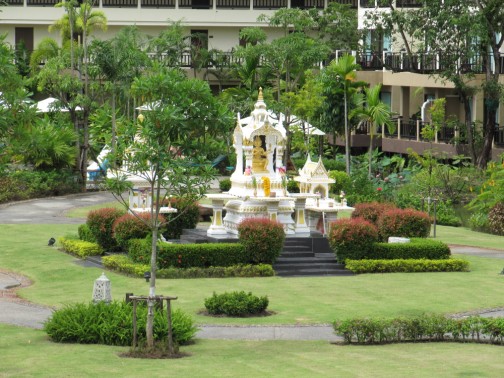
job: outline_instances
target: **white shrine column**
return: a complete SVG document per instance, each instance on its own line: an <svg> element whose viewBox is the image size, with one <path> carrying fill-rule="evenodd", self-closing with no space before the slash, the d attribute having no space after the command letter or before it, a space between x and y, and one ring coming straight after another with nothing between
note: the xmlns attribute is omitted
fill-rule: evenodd
<svg viewBox="0 0 504 378"><path fill-rule="evenodd" d="M213 214L212 223L207 232L207 236L220 235L224 235L228 233L224 226L223 223L222 210L223 212L224 203L228 200L235 197L224 194L208 194L207 196L212 202L212 206Z"/></svg>
<svg viewBox="0 0 504 378"><path fill-rule="evenodd" d="M278 168L283 166L284 165L282 160L283 158L283 150L284 150L283 146L277 145L276 152L276 170L278 173Z"/></svg>
<svg viewBox="0 0 504 378"><path fill-rule="evenodd" d="M243 146L238 141L238 143L234 145L237 157L236 160L236 165L234 173L239 174L237 175L242 176L244 172L243 160L244 156L243 151Z"/></svg>
<svg viewBox="0 0 504 378"><path fill-rule="evenodd" d="M252 154L253 156L252 146L245 146L244 145L243 150L245 157L245 167L252 167Z"/></svg>

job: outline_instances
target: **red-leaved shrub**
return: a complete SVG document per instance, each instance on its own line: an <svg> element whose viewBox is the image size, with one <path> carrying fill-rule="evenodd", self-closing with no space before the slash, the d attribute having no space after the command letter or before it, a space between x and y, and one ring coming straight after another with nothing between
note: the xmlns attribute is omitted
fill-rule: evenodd
<svg viewBox="0 0 504 378"><path fill-rule="evenodd" d="M117 249L117 244L112 235L112 227L116 219L125 214L125 211L114 208L104 208L89 212L86 223L97 242L105 251L112 251Z"/></svg>
<svg viewBox="0 0 504 378"><path fill-rule="evenodd" d="M378 229L381 240L387 241L390 236L401 237L428 237L430 232L431 220L427 213L411 209L393 209L384 212L378 219Z"/></svg>
<svg viewBox="0 0 504 378"><path fill-rule="evenodd" d="M363 258L371 252L373 244L378 240L378 231L375 225L368 221L362 218L353 218L349 219L341 219L331 223L328 237L330 246L334 251L339 262L344 263L346 259L358 260Z"/></svg>
<svg viewBox="0 0 504 378"><path fill-rule="evenodd" d="M354 206L355 209L352 213L351 218L362 218L376 225L377 225L379 217L387 210L395 209L397 207L393 204L389 203L369 202L371 203L359 203Z"/></svg>
<svg viewBox="0 0 504 378"><path fill-rule="evenodd" d="M136 216L132 214L126 214L116 219L113 225L113 236L119 246L126 250L130 239L142 239L149 235L151 231L149 226L151 217L149 213L141 213ZM158 219L160 223L165 223L165 218L160 214Z"/></svg>
<svg viewBox="0 0 504 378"><path fill-rule="evenodd" d="M238 226L239 236L240 243L245 246L245 252L249 257L251 263L260 263L273 264L280 254L282 250L285 238L285 233L282 225L278 222L273 221L266 218L252 218L243 220Z"/></svg>
<svg viewBox="0 0 504 378"><path fill-rule="evenodd" d="M488 214L488 220L490 231L495 234L500 235L504 235L504 203L501 202L494 205Z"/></svg>

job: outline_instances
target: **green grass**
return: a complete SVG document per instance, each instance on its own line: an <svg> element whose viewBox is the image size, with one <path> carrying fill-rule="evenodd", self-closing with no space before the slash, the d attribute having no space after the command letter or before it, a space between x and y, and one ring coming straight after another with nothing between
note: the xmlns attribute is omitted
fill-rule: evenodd
<svg viewBox="0 0 504 378"><path fill-rule="evenodd" d="M70 210L65 213L65 216L69 218L86 218L88 213L93 210L96 210L102 208L110 208L124 209L124 207L117 201L113 201L111 202L105 203L89 206L75 208Z"/></svg>
<svg viewBox="0 0 504 378"><path fill-rule="evenodd" d="M281 278L277 277L256 278L201 279L157 280L158 294L179 296L174 305L193 315L198 323L231 324L294 324L329 323L337 319L359 316L381 316L418 315L426 312L449 313L504 306L504 298L502 294L502 276L498 275L502 268L502 260L463 256L471 262L471 273L368 274L346 277ZM3 235L0 245L0 266L26 275L34 281L34 285L18 291L21 296L34 302L58 307L71 302L86 302L90 300L94 281L102 272L96 268L84 268L76 264L77 259L45 245L50 236L57 237L76 231L77 225L4 225L2 229ZM271 309L278 314L269 317L240 319L212 318L196 314L203 308L204 299L213 294L232 290L252 291L255 295L268 295ZM147 284L143 279L126 277L109 271L108 276L112 283L112 294L115 299L122 299L125 293L148 294Z"/></svg>
<svg viewBox="0 0 504 378"><path fill-rule="evenodd" d="M464 245L484 248L504 250L504 236L501 236L478 232L462 227L438 226L436 228L436 239L444 242L448 244Z"/></svg>
<svg viewBox="0 0 504 378"><path fill-rule="evenodd" d="M197 340L195 344L183 347L181 351L191 355L180 359L158 360L122 358L118 355L129 348L94 345L58 344L50 342L42 331L0 324L0 348L2 352L1 377L95 377L99 376L116 377L162 376L179 377L393 377L501 377L504 369L503 348L497 346L474 344L436 343L401 344L378 346L348 346L334 345L321 341L263 341Z"/></svg>

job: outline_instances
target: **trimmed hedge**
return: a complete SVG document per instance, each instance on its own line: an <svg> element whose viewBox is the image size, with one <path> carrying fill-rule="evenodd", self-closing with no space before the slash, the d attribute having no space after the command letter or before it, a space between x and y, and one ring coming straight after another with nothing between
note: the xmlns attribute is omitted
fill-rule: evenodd
<svg viewBox="0 0 504 378"><path fill-rule="evenodd" d="M228 266L240 264L246 264L251 261L246 254L242 245L238 243L213 243L191 244L173 244L160 242L158 245L158 267L161 269L170 267L185 268L199 267L220 266ZM151 254L151 245L149 240L134 239L130 241L128 254L134 262L143 263L149 263Z"/></svg>
<svg viewBox="0 0 504 378"><path fill-rule="evenodd" d="M465 260L450 258L451 259L437 260L415 259L374 260L346 260L346 268L355 273L396 273L400 272L404 273L421 272L465 272L469 271L469 262Z"/></svg>
<svg viewBox="0 0 504 378"><path fill-rule="evenodd" d="M281 253L285 239L285 232L282 224L267 218L251 218L243 220L238 226L239 238L240 243L244 248L249 261L247 262L273 264Z"/></svg>
<svg viewBox="0 0 504 378"><path fill-rule="evenodd" d="M363 258L376 259L446 259L450 257L451 253L450 248L445 243L435 240L420 238L412 238L409 243L388 243L382 242L373 244L372 252Z"/></svg>
<svg viewBox="0 0 504 378"><path fill-rule="evenodd" d="M112 228L113 236L118 244L123 250L127 250L129 240L134 239L139 239L144 238L152 232L148 224L151 222L151 213L141 213L136 215L130 214L125 214L114 221ZM161 224L165 222L165 217L159 213L158 220Z"/></svg>
<svg viewBox="0 0 504 378"><path fill-rule="evenodd" d="M344 338L345 343L364 344L380 344L401 342L434 341L443 341L450 340L464 342L470 341L477 342L488 342L495 344L504 345L504 318L485 318L474 316L459 319L447 318L441 315L424 315L419 317L406 318L402 317L391 319L380 319L358 318L334 322L333 326L336 334Z"/></svg>
<svg viewBox="0 0 504 378"><path fill-rule="evenodd" d="M80 240L73 239L69 239L62 237L58 239L58 243L65 252L75 255L81 258L85 258L88 256L101 255L105 252L98 244Z"/></svg>
<svg viewBox="0 0 504 378"><path fill-rule="evenodd" d="M103 302L95 303L78 303L69 305L59 310L54 311L50 319L44 323L44 330L54 342L128 346L132 344L132 304L114 301L108 304ZM173 339L176 344L186 344L193 339L197 331L193 319L182 311L178 309L172 312ZM167 319L165 311L156 311L154 323L154 340L164 342L167 338ZM140 340L145 340L146 306L137 306L137 328Z"/></svg>
<svg viewBox="0 0 504 378"><path fill-rule="evenodd" d="M264 264L252 265L236 265L225 267L212 267L204 268L196 267L184 269L182 268L173 268L159 269L156 274L157 278L173 279L190 278L216 278L239 277L267 277L274 276L275 273L271 265ZM132 263L131 259L123 255L116 255L114 256L107 256L102 258L103 265L108 269L120 272L137 277L143 277L144 272L149 271L151 266L144 264Z"/></svg>
<svg viewBox="0 0 504 378"><path fill-rule="evenodd" d="M426 213L412 209L392 209L386 211L381 215L379 216L377 225L380 238L385 242L390 236L405 237L421 237L425 238L429 236L431 224L431 218Z"/></svg>
<svg viewBox="0 0 504 378"><path fill-rule="evenodd" d="M89 212L86 223L97 242L101 247L107 251L113 251L117 249L117 244L112 234L112 228L115 220L125 214L125 211L114 208L102 208L97 210Z"/></svg>
<svg viewBox="0 0 504 378"><path fill-rule="evenodd" d="M240 317L260 314L265 311L269 303L267 296L259 297L252 294L251 292L247 293L245 291L235 292L219 294L213 293L212 297L206 298L204 304L209 314L216 315L223 315Z"/></svg>
<svg viewBox="0 0 504 378"><path fill-rule="evenodd" d="M338 261L344 264L347 259L360 259L365 257L371 255L373 245L378 239L378 233L375 225L361 218L354 219L341 219L331 223L330 225L328 239L330 246L335 253Z"/></svg>

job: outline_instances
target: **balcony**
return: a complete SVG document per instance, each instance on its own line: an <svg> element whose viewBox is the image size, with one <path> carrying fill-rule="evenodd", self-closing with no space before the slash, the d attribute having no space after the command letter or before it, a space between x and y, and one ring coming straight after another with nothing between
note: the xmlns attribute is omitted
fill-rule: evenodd
<svg viewBox="0 0 504 378"><path fill-rule="evenodd" d="M15 6L22 6L24 5L24 1L22 0L5 0L2 5Z"/></svg>
<svg viewBox="0 0 504 378"><path fill-rule="evenodd" d="M249 9L250 7L250 0L216 0L216 7L219 9Z"/></svg>
<svg viewBox="0 0 504 378"><path fill-rule="evenodd" d="M30 6L46 6L55 7L53 6L60 2L60 0L59 0L27 0L27 5Z"/></svg>
<svg viewBox="0 0 504 378"><path fill-rule="evenodd" d="M174 9L175 7L175 0L141 0L141 7L144 8L169 8Z"/></svg>
<svg viewBox="0 0 504 378"><path fill-rule="evenodd" d="M103 7L108 7L127 8L137 8L138 6L138 0L102 0Z"/></svg>
<svg viewBox="0 0 504 378"><path fill-rule="evenodd" d="M357 9L358 7L359 0L328 0L328 3L335 3L343 5L348 5L353 9Z"/></svg>
<svg viewBox="0 0 504 378"><path fill-rule="evenodd" d="M396 7L399 8L418 8L423 6L423 4L422 0L396 0Z"/></svg>

